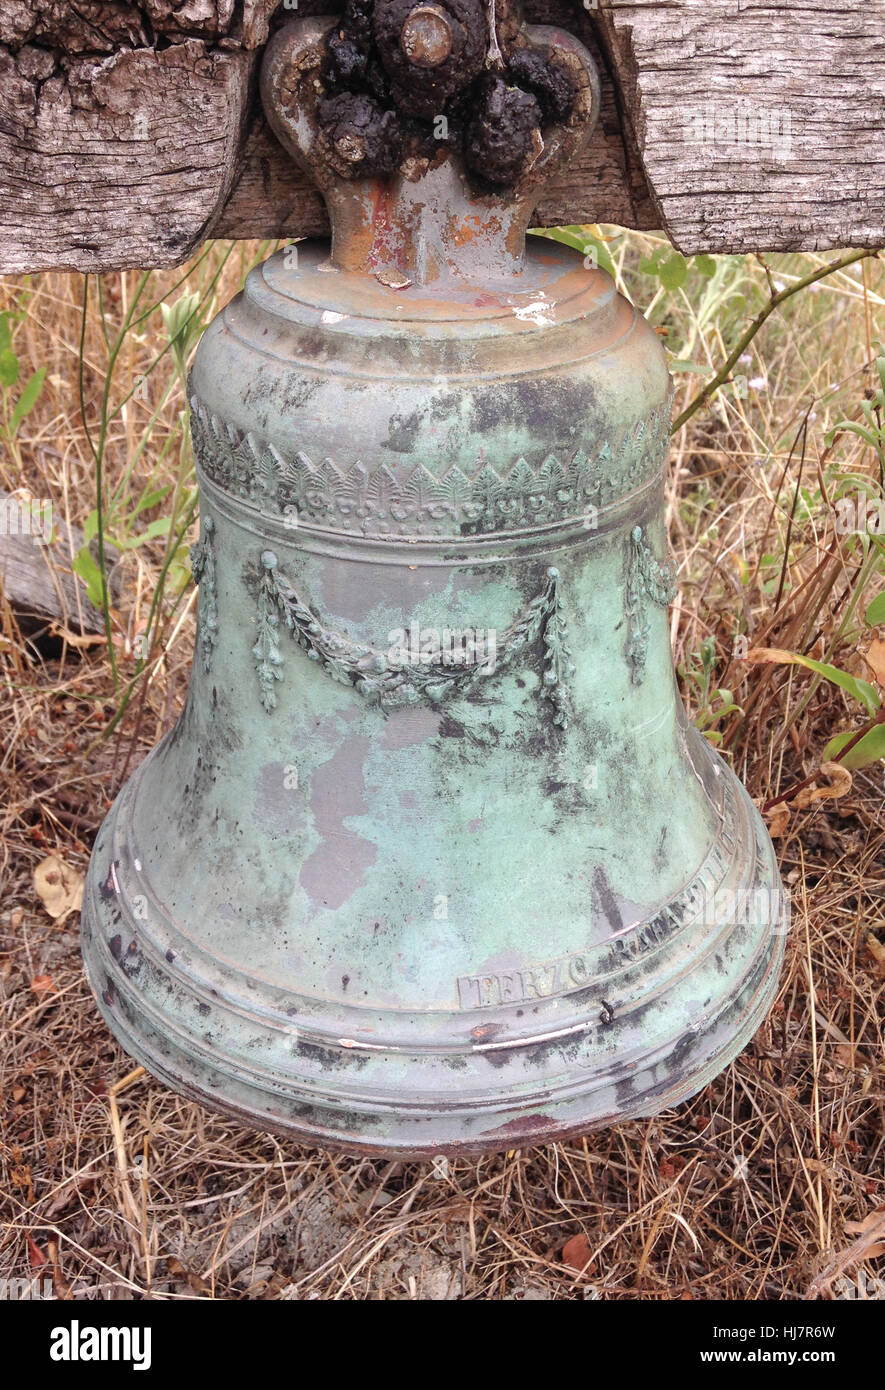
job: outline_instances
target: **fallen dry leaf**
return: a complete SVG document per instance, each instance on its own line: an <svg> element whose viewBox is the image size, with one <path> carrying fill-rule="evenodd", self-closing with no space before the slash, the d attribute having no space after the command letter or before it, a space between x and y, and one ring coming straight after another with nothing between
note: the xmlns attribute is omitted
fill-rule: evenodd
<svg viewBox="0 0 885 1390"><path fill-rule="evenodd" d="M67 644L81 650L98 645L105 645L107 641L106 634L76 634L54 620L50 625L50 635L62 639Z"/></svg>
<svg viewBox="0 0 885 1390"><path fill-rule="evenodd" d="M62 1272L59 1251L58 1240L54 1238L47 1241L47 1247L52 1275L53 1291L56 1299L62 1301L69 1301L73 1299L73 1293L69 1284Z"/></svg>
<svg viewBox="0 0 885 1390"><path fill-rule="evenodd" d="M561 1257L563 1263L580 1272L589 1272L588 1264L590 1260L591 1251L586 1237L582 1232L568 1240L562 1248Z"/></svg>
<svg viewBox="0 0 885 1390"><path fill-rule="evenodd" d="M795 654L787 650L778 648L755 647L748 650L744 660L750 664L760 664L764 663L777 664L792 664L795 659Z"/></svg>
<svg viewBox="0 0 885 1390"><path fill-rule="evenodd" d="M51 976L47 975L35 976L31 981L31 988L33 992L39 995L55 992L56 988Z"/></svg>
<svg viewBox="0 0 885 1390"><path fill-rule="evenodd" d="M811 1282L807 1291L807 1299L812 1300L829 1290L833 1282L847 1271L851 1269L860 1261L866 1258L866 1252L873 1243L867 1236L861 1236L850 1246L835 1255L826 1266Z"/></svg>
<svg viewBox="0 0 885 1390"><path fill-rule="evenodd" d="M863 1258L868 1259L877 1257L885 1253L885 1243L880 1238L885 1230L885 1207L876 1209L860 1221L845 1221L844 1230L846 1234L858 1236L859 1240L856 1244L863 1244Z"/></svg>
<svg viewBox="0 0 885 1390"><path fill-rule="evenodd" d="M846 1221L844 1225L845 1234L858 1235L865 1235L872 1231L877 1233L885 1228L885 1207L877 1207L860 1221Z"/></svg>
<svg viewBox="0 0 885 1390"><path fill-rule="evenodd" d="M798 809L805 809L822 800L841 798L851 790L853 782L852 773L839 763L828 762L821 765L820 773L829 778L829 785L824 787L811 786L800 790L793 800L794 806Z"/></svg>
<svg viewBox="0 0 885 1390"><path fill-rule="evenodd" d="M26 1192L28 1204L33 1204L35 1198L32 1173L29 1165L23 1164L19 1166L13 1166L11 1172L11 1180L14 1187L22 1189Z"/></svg>
<svg viewBox="0 0 885 1390"><path fill-rule="evenodd" d="M70 1206L78 1195L86 1195L95 1183L95 1178L88 1174L83 1174L68 1183L56 1196L42 1214L47 1222L53 1220Z"/></svg>
<svg viewBox="0 0 885 1390"><path fill-rule="evenodd" d="M84 878L56 855L50 855L35 867L34 874L34 886L49 916L61 924L70 913L81 911Z"/></svg>
<svg viewBox="0 0 885 1390"><path fill-rule="evenodd" d="M374 272L376 279L382 284L392 289L397 290L405 289L411 285L411 280L402 276L402 274L388 269L383 269Z"/></svg>
<svg viewBox="0 0 885 1390"><path fill-rule="evenodd" d="M40 1268L48 1262L46 1256L39 1248L30 1233L27 1233L27 1242L29 1254L29 1262L31 1269Z"/></svg>
<svg viewBox="0 0 885 1390"><path fill-rule="evenodd" d="M866 662L870 668L877 684L885 687L885 641L876 638L871 641L869 648L863 654Z"/></svg>
<svg viewBox="0 0 885 1390"><path fill-rule="evenodd" d="M291 1282L290 1277L275 1269L266 1283L260 1296L262 1300L268 1301L277 1299L280 1294Z"/></svg>
<svg viewBox="0 0 885 1390"><path fill-rule="evenodd" d="M193 1291L198 1293L211 1292L211 1286L197 1273L183 1264L177 1257L172 1256L167 1258L166 1264L169 1274L176 1278L184 1278Z"/></svg>
<svg viewBox="0 0 885 1390"><path fill-rule="evenodd" d="M862 1063L863 1058L851 1044L846 1042L838 1044L835 1050L838 1059L846 1068L853 1069Z"/></svg>
<svg viewBox="0 0 885 1390"><path fill-rule="evenodd" d="M771 839L781 838L785 833L790 820L791 813L789 803L783 802L774 807L769 811L765 813L765 819Z"/></svg>
<svg viewBox="0 0 885 1390"><path fill-rule="evenodd" d="M885 945L879 941L872 931L867 931L865 938L865 945L868 952L874 960L877 972L880 976L885 977Z"/></svg>

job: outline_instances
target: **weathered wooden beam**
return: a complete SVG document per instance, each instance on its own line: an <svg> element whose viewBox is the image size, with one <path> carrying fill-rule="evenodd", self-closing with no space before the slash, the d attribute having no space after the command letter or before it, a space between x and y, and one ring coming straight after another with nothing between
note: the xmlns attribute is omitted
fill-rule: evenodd
<svg viewBox="0 0 885 1390"><path fill-rule="evenodd" d="M0 51L0 101L4 113L0 134L0 271L11 272L57 268L88 270L175 264L187 258L206 235L228 195L238 167L247 102L252 54L209 48L200 40L188 40L159 52L151 47L119 50L103 57L75 57L59 72L54 52L30 45L15 55Z"/></svg>
<svg viewBox="0 0 885 1390"><path fill-rule="evenodd" d="M885 246L885 0L853 4L822 0L608 0L597 10L600 33L619 82L628 140L635 138L662 227L684 253Z"/></svg>
<svg viewBox="0 0 885 1390"><path fill-rule="evenodd" d="M684 252L885 244L885 3L837 7L829 0L591 0L526 0L527 19L570 26L596 51L604 77L601 127L583 158L560 179L538 211L538 223L605 221L638 228L662 228ZM322 203L269 134L256 101L255 70L269 27L293 13L274 0L82 0L0 0L0 273L59 268L99 271L132 266L167 266L186 260L206 236L267 237L321 233L326 225ZM329 0L299 0L297 14L324 12Z"/></svg>
<svg viewBox="0 0 885 1390"><path fill-rule="evenodd" d="M46 627L48 622L57 622L64 630L77 634L99 634L105 631L104 617L88 599L85 585L73 571L72 562L85 541L81 530L56 519L51 501L45 498L28 503L0 489L0 603L8 604L13 614L27 630ZM112 597L119 593L119 578L112 572L109 581ZM119 557L116 549L108 547L105 555L109 565Z"/></svg>

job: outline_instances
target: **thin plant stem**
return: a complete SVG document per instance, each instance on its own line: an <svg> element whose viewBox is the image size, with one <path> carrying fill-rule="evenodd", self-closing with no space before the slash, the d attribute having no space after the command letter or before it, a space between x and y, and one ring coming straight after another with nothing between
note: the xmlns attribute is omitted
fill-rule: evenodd
<svg viewBox="0 0 885 1390"><path fill-rule="evenodd" d="M680 414L672 425L671 435L675 435L702 407L728 379L738 361L772 313L793 296L817 282L861 260L877 259L880 254L879 250L861 250L849 254L832 263L804 276L793 285L772 296L768 303L757 315L726 359L722 367Z"/></svg>

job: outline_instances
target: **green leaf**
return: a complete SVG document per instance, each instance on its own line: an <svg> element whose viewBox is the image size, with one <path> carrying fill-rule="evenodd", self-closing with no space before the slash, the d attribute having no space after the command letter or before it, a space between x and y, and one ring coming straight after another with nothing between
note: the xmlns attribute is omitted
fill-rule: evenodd
<svg viewBox="0 0 885 1390"><path fill-rule="evenodd" d="M831 447L838 433L843 432L855 434L875 449L881 446L882 439L878 439L874 431L856 422L843 420L839 422L825 434L824 439L826 447Z"/></svg>
<svg viewBox="0 0 885 1390"><path fill-rule="evenodd" d="M713 256L706 254L702 254L695 256L692 260L692 264L699 273L706 278L712 278L716 270L716 262Z"/></svg>
<svg viewBox="0 0 885 1390"><path fill-rule="evenodd" d="M155 506L165 498L172 489L172 485L170 484L146 493L145 493L139 501L132 513L133 517Z"/></svg>
<svg viewBox="0 0 885 1390"><path fill-rule="evenodd" d="M98 513L95 509L87 516L83 529L84 545L88 545L97 534L98 528Z"/></svg>
<svg viewBox="0 0 885 1390"><path fill-rule="evenodd" d="M603 243L593 238L589 238L585 243L584 250L585 258L594 251L597 267L614 278L616 273L614 263L609 252Z"/></svg>
<svg viewBox="0 0 885 1390"><path fill-rule="evenodd" d="M48 369L44 366L33 373L23 389L10 418L9 425L9 433L11 437L15 436L22 421L33 408L39 396Z"/></svg>
<svg viewBox="0 0 885 1390"><path fill-rule="evenodd" d="M190 566L187 546L180 546L170 562L167 574L167 581L174 596L178 596L192 583L192 572Z"/></svg>
<svg viewBox="0 0 885 1390"><path fill-rule="evenodd" d="M94 606L98 607L102 606L102 595L101 572L90 551L88 545L84 545L77 553L73 560L72 565L73 570L84 582L86 586L87 596Z"/></svg>
<svg viewBox="0 0 885 1390"><path fill-rule="evenodd" d="M876 724L860 739L843 760L839 758L839 753L856 735L856 731L839 734L828 743L823 754L823 761L838 761L849 770L859 770L885 758L885 724Z"/></svg>
<svg viewBox="0 0 885 1390"><path fill-rule="evenodd" d="M806 665L859 700L869 714L874 714L878 709L881 702L877 691L873 685L838 668L828 664L814 661L809 658L801 658L801 664Z"/></svg>
<svg viewBox="0 0 885 1390"><path fill-rule="evenodd" d="M19 374L19 363L17 357L10 347L0 350L0 383L5 387L11 387L16 384Z"/></svg>
<svg viewBox="0 0 885 1390"><path fill-rule="evenodd" d="M660 266L658 272L662 286L667 290L672 292L678 290L686 281L688 268L685 258L677 252L673 252Z"/></svg>
<svg viewBox="0 0 885 1390"><path fill-rule="evenodd" d="M611 256L604 244L597 238L591 235L587 227L572 225L537 231L533 234L540 235L579 252L585 257L594 256L596 266L614 277L615 269Z"/></svg>
<svg viewBox="0 0 885 1390"><path fill-rule="evenodd" d="M866 611L865 618L866 623L870 626L875 626L879 624L885 623L885 591L879 595L871 602Z"/></svg>
<svg viewBox="0 0 885 1390"><path fill-rule="evenodd" d="M580 249L586 237L583 229L576 225L570 225L544 229L535 229L533 234L544 237L574 249Z"/></svg>
<svg viewBox="0 0 885 1390"><path fill-rule="evenodd" d="M852 494L862 492L869 499L880 496L877 481L868 476L850 472L840 473L835 478L831 495L835 499L839 500L847 496L853 499Z"/></svg>
<svg viewBox="0 0 885 1390"><path fill-rule="evenodd" d="M815 660L806 656L775 648L763 648L756 651L755 660L777 664L798 664L817 673L844 690L860 702L869 715L874 715L878 710L881 703L878 693L871 684L832 665Z"/></svg>
<svg viewBox="0 0 885 1390"><path fill-rule="evenodd" d="M710 376L714 374L714 368L686 359L675 359L670 361L669 366L670 373L690 373L705 376Z"/></svg>
<svg viewBox="0 0 885 1390"><path fill-rule="evenodd" d="M172 351L180 370L184 371L188 352L191 346L201 334L202 326L198 312L201 296L196 292L184 292L174 303L162 302L160 306L161 313L169 338Z"/></svg>
<svg viewBox="0 0 885 1390"><path fill-rule="evenodd" d="M166 516L149 523L145 530L135 535L117 538L115 542L118 548L122 550L132 550L158 537L168 534L171 525L172 517Z"/></svg>
<svg viewBox="0 0 885 1390"><path fill-rule="evenodd" d="M880 706L880 698L874 686L863 680L828 664L815 661L809 658L803 657L796 660L815 671L859 700L869 714L874 714Z"/></svg>

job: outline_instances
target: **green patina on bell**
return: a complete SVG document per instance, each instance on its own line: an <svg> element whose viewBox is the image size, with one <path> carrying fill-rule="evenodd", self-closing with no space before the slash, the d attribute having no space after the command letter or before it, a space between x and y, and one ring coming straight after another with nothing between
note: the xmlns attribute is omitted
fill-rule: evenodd
<svg viewBox="0 0 885 1390"><path fill-rule="evenodd" d="M335 45L354 37L329 18L298 21L280 30L264 58L263 99L275 132L325 192L334 243L302 243L270 258L207 330L193 365L191 411L203 524L192 559L199 590L198 648L183 716L123 790L98 836L82 916L86 967L104 1017L125 1048L166 1083L257 1126L333 1147L410 1156L511 1147L655 1112L696 1092L748 1042L771 1003L782 955L784 915L772 845L743 787L683 714L671 666L667 606L674 593L662 509L671 388L660 342L607 276L549 240L525 252L525 228L545 182L587 137L598 114L598 81L589 54L565 32L521 26L500 7L485 19L478 72L466 0L419 6L376 0L374 42L390 74L389 104L342 87ZM456 132L434 152L423 135L438 101ZM413 65L416 116L395 130Z"/></svg>

